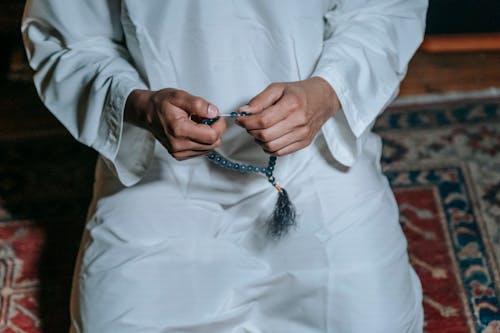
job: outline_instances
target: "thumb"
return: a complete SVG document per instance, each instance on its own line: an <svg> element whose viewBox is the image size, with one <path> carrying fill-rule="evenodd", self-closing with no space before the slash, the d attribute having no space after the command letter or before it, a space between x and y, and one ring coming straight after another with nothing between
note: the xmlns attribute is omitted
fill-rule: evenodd
<svg viewBox="0 0 500 333"><path fill-rule="evenodd" d="M191 105L187 108L186 109L189 114L195 118L207 118L209 119L217 117L220 113L218 107L208 102L199 100L196 100L191 103Z"/></svg>
<svg viewBox="0 0 500 333"><path fill-rule="evenodd" d="M177 91L173 98L170 101L170 103L184 110L188 114L200 118L213 118L219 116L219 109L214 105L210 103L204 99L200 97L191 95L183 91Z"/></svg>
<svg viewBox="0 0 500 333"><path fill-rule="evenodd" d="M191 119L196 122L199 123L204 119L211 119L216 118L219 114L220 113L218 108L214 105L210 103L207 103L207 104L191 110L191 112L189 112L190 116Z"/></svg>
<svg viewBox="0 0 500 333"><path fill-rule="evenodd" d="M209 102L206 108L203 108L199 110L201 111L194 113L192 114L203 118L209 118L209 119L217 117L219 114L220 113L218 107L210 103Z"/></svg>
<svg viewBox="0 0 500 333"><path fill-rule="evenodd" d="M257 113L262 111L266 109L274 104L282 97L284 90L284 84L274 83L270 85L260 93L253 98L248 104L239 108L239 112Z"/></svg>

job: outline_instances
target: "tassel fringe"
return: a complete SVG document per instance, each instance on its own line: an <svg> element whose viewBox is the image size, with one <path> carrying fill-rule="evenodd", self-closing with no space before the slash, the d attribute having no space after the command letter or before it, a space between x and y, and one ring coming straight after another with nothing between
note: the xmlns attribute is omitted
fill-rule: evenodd
<svg viewBox="0 0 500 333"><path fill-rule="evenodd" d="M287 193L283 188L276 184L275 187L278 191L278 199L275 206L272 216L269 218L267 226L267 233L270 238L275 239L279 239L283 237L289 232L292 227L296 226L296 210Z"/></svg>

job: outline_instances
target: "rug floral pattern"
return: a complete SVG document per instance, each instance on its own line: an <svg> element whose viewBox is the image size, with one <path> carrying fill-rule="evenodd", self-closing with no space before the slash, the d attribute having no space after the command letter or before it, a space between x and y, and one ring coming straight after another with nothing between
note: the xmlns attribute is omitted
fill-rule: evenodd
<svg viewBox="0 0 500 333"><path fill-rule="evenodd" d="M426 333L500 332L498 259L500 251L499 233L500 216L500 103L493 101L480 103L467 102L426 107L395 109L389 110L378 120L375 129L384 141L383 162L385 171L395 192L400 207L401 221L408 239L411 259L424 287L424 305L426 317Z"/></svg>

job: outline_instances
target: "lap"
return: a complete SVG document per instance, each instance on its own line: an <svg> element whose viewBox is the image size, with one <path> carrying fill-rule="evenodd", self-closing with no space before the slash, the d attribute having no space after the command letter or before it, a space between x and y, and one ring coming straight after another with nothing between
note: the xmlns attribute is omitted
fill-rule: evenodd
<svg viewBox="0 0 500 333"><path fill-rule="evenodd" d="M408 262L405 240L398 222L397 207L383 178L373 170L375 177L360 178L356 175L335 179L323 173L307 173L294 184L290 183L289 191L294 192L299 214L299 227L287 237L277 242L270 242L259 227L258 221L265 219L276 195L273 191L267 191L230 206L219 205L214 201L193 200L165 190L164 184L155 183L122 191L100 201L88 225L89 240L84 248L77 286L80 309L75 315L88 325L84 332L114 332L118 327L121 332L272 332L318 333L323 332L421 332L420 286Z"/></svg>

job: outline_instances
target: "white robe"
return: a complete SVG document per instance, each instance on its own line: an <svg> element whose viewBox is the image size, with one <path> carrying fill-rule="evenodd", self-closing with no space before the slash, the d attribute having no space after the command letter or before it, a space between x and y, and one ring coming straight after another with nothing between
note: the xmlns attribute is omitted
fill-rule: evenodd
<svg viewBox="0 0 500 333"><path fill-rule="evenodd" d="M72 303L73 332L265 333L348 333L352 332L415 333L422 331L421 286L408 261L406 243L398 222L397 205L379 165L381 146L379 138L369 131L376 117L395 96L409 60L422 39L427 1L423 0L106 0L28 0L22 26L28 57L35 72L35 84L45 104L79 141L99 151L94 196L77 266ZM322 77L335 89L343 109L326 122L313 144L298 152L278 159L275 177L288 191L298 210L298 227L285 238L275 242L266 238L262 225L272 209L277 193L264 178L221 169L202 157L180 162L172 158L150 133L123 122L123 109L128 94L135 89L179 88L205 98L225 112L234 111L271 83L302 80L314 76ZM230 123L219 152L238 162L265 165L268 158L242 129Z"/></svg>

